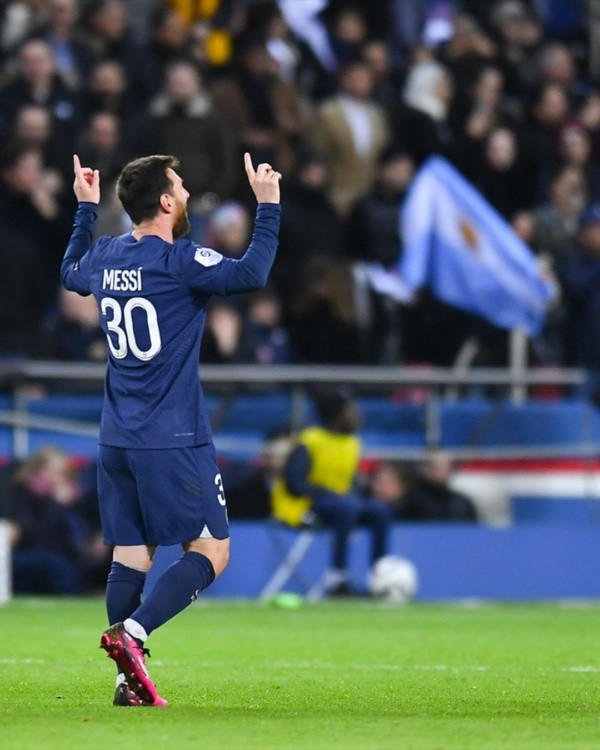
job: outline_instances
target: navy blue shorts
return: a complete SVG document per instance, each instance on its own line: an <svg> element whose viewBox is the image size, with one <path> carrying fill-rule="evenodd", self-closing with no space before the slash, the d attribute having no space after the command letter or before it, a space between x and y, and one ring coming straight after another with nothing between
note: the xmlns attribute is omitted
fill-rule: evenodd
<svg viewBox="0 0 600 750"><path fill-rule="evenodd" d="M135 449L101 446L99 454L98 487L100 513L105 543L109 545L169 545L191 541L199 537L222 539L229 537L227 513L221 475L217 466L214 445L170 449Z"/></svg>

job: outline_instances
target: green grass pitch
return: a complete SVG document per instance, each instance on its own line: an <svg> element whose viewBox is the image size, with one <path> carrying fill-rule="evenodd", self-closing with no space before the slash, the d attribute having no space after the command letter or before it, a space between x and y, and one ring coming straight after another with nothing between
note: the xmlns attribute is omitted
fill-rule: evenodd
<svg viewBox="0 0 600 750"><path fill-rule="evenodd" d="M432 750L506 748L512 750L600 747L600 608L544 605L492 605L470 608L436 605L387 606L370 602L326 602L291 611L260 604L207 601L194 605L151 637L150 670L161 692L172 704L166 709L113 708L114 667L97 645L105 618L101 600L20 599L0 609L0 749L5 750L103 750L115 747L131 750L155 748L217 750Z"/></svg>

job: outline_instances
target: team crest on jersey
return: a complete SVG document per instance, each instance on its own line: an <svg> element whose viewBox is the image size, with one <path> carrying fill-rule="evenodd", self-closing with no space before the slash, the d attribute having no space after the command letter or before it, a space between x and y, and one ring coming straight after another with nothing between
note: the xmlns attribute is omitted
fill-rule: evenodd
<svg viewBox="0 0 600 750"><path fill-rule="evenodd" d="M223 255L209 248L199 247L195 250L194 260L203 266L210 267L219 263L223 259Z"/></svg>

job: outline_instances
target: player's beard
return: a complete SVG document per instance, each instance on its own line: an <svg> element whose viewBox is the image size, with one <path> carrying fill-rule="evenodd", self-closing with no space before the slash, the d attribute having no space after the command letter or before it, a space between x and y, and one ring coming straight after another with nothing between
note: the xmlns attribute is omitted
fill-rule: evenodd
<svg viewBox="0 0 600 750"><path fill-rule="evenodd" d="M179 206L179 210L173 226L173 235L175 241L187 234L190 229L190 224L186 205L182 202Z"/></svg>

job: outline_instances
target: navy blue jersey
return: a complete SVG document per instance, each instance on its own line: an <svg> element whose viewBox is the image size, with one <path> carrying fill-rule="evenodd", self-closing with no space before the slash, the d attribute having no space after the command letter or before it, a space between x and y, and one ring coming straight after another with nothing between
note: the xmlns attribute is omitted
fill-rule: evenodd
<svg viewBox="0 0 600 750"><path fill-rule="evenodd" d="M81 202L76 214L73 232L60 270L64 286L83 295L93 293L98 304L101 324L107 336L109 351L100 439L102 445L131 448L168 448L201 445L212 440L198 374L199 354L207 303L212 294L222 295L255 290L265 285L276 252L280 213L279 204L259 204L252 239L244 256L238 260L229 259L214 251L184 239L171 244L155 236L145 236L137 241L131 234L100 238L91 245L91 233L96 217L97 205Z"/></svg>

